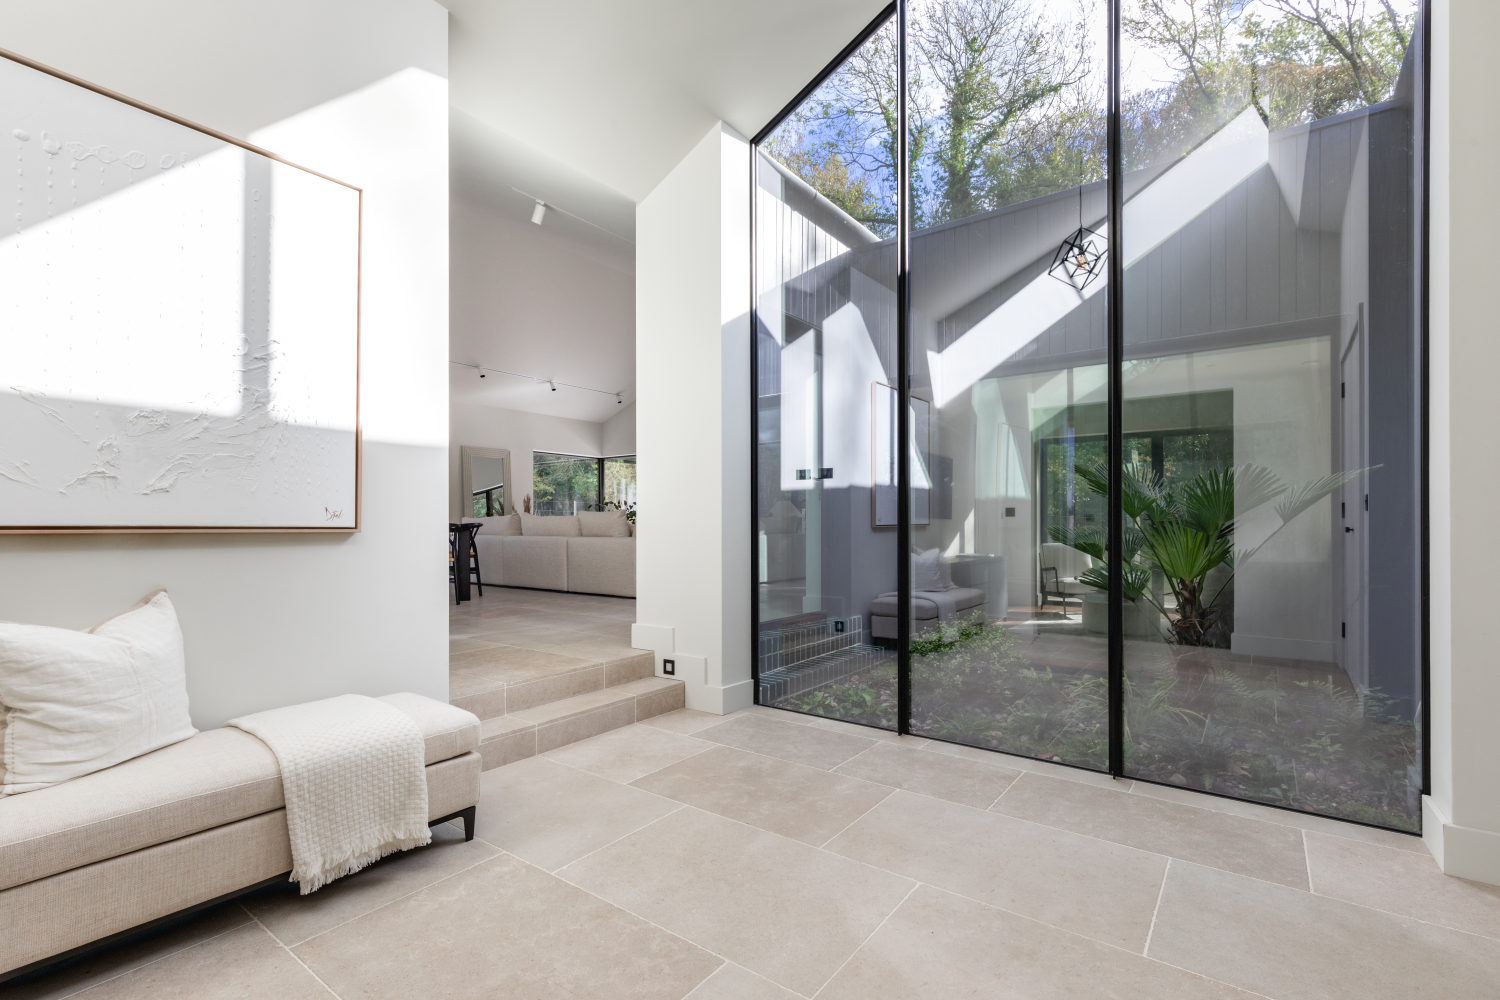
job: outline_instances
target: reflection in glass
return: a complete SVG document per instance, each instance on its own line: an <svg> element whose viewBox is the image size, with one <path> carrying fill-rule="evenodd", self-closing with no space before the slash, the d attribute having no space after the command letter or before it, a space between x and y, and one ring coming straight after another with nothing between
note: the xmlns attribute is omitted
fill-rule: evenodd
<svg viewBox="0 0 1500 1000"><path fill-rule="evenodd" d="M758 557L758 701L765 704L891 729L896 728L895 598L897 553L895 519L880 520L878 483L890 484L893 411L881 388L896 385L895 143L889 122L894 119L896 83L894 23L887 22L763 143L755 154L758 431L756 502Z"/></svg>
<svg viewBox="0 0 1500 1000"><path fill-rule="evenodd" d="M912 733L1099 769L1108 767L1107 650L1104 634L1085 628L1097 591L1087 582L1091 558L1052 539L1057 530L1099 533L1105 528L1105 504L1088 495L1079 476L1103 457L1107 427L1105 222L1105 7L1102 3L962 1L914 8L910 30L913 175L910 341L913 404L930 409L930 523L913 522Z"/></svg>
<svg viewBox="0 0 1500 1000"><path fill-rule="evenodd" d="M1420 655L1417 499L1415 246L1413 184L1415 3L1348 3L1349 23L1333 24L1330 6L1295 0L1182 8L1172 20L1154 0L1125 7L1125 82L1125 426L1126 772L1132 776L1400 828L1419 828L1421 775L1417 727ZM1087 485L1097 496L1106 470L1095 466Z"/></svg>

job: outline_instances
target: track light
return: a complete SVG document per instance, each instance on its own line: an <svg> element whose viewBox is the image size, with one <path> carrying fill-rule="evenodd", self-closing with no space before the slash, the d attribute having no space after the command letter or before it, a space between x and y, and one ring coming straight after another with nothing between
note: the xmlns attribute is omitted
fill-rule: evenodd
<svg viewBox="0 0 1500 1000"><path fill-rule="evenodd" d="M481 366L476 365L475 367L479 373L479 377L482 379L486 377L484 370Z"/></svg>
<svg viewBox="0 0 1500 1000"><path fill-rule="evenodd" d="M537 199L531 219L533 224L542 225L547 205L542 201Z"/></svg>
<svg viewBox="0 0 1500 1000"><path fill-rule="evenodd" d="M623 400L621 394L617 393L616 395L617 399L617 405L623 405Z"/></svg>
<svg viewBox="0 0 1500 1000"><path fill-rule="evenodd" d="M557 388L555 384L549 379L547 384L550 386L552 392L556 392Z"/></svg>

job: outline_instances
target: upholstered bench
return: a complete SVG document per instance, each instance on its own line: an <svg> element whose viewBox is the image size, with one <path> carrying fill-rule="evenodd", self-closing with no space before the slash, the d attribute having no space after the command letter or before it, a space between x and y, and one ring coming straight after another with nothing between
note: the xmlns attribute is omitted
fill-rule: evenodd
<svg viewBox="0 0 1500 1000"><path fill-rule="evenodd" d="M76 951L287 878L292 866L279 765L271 750L257 738L235 727L207 731L129 761L41 790L0 798L0 975L0 981ZM416 694L396 694L381 698L412 717L424 735L429 820L434 824L461 818L471 839L481 771L478 721L468 712Z"/></svg>

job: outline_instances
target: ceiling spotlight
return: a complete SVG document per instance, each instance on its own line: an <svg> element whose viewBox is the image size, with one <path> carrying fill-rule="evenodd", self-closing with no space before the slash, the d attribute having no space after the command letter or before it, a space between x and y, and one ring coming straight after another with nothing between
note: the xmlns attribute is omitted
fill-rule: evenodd
<svg viewBox="0 0 1500 1000"><path fill-rule="evenodd" d="M543 201L537 199L531 219L533 224L542 225L547 206Z"/></svg>
<svg viewBox="0 0 1500 1000"><path fill-rule="evenodd" d="M617 401L617 405L623 405L623 401L622 397L620 393L616 393Z"/></svg>
<svg viewBox="0 0 1500 1000"><path fill-rule="evenodd" d="M479 373L479 378L485 378L486 376L484 370L481 366L475 365L476 369Z"/></svg>
<svg viewBox="0 0 1500 1000"><path fill-rule="evenodd" d="M556 392L557 388L555 384L549 379L547 384L551 387L551 391Z"/></svg>

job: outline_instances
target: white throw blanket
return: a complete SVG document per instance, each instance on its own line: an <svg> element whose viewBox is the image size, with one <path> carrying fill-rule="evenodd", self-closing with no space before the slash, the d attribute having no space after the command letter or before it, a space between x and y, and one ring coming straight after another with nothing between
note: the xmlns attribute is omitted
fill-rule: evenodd
<svg viewBox="0 0 1500 1000"><path fill-rule="evenodd" d="M279 759L293 862L292 881L299 881L303 895L396 851L406 850L430 843L423 735L411 717L385 702L361 695L343 696L261 712L227 722L263 740Z"/></svg>

